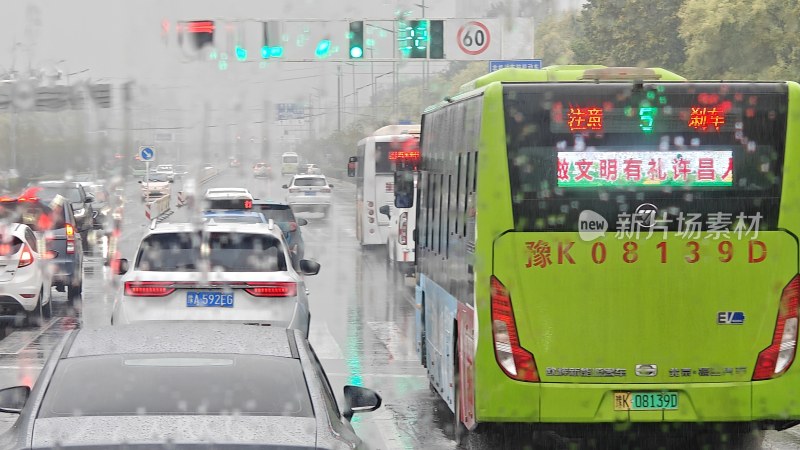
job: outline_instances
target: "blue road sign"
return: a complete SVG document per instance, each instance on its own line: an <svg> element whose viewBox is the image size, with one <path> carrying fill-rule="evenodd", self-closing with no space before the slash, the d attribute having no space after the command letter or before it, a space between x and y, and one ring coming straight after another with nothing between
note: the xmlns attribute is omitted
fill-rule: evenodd
<svg viewBox="0 0 800 450"><path fill-rule="evenodd" d="M143 161L153 161L155 152L154 148L146 146L142 146L141 148L140 146L140 156Z"/></svg>
<svg viewBox="0 0 800 450"><path fill-rule="evenodd" d="M542 59L527 59L525 60L493 60L489 61L489 73L503 68L537 69L542 69Z"/></svg>

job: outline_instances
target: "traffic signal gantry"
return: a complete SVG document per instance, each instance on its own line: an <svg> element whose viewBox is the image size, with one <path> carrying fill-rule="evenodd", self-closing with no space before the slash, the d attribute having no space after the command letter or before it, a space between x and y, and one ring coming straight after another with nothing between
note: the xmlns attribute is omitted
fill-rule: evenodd
<svg viewBox="0 0 800 450"><path fill-rule="evenodd" d="M213 20L196 20L178 21L175 27L178 43L185 51L187 46L197 56L208 50L208 59L219 60L220 69L228 68L229 54L239 62L275 60L306 61L315 59L354 60L445 59L445 19L412 19L402 18L394 20L349 20L335 21L313 20L237 20L233 21ZM254 22L261 26L260 48L253 48L251 53L244 44L242 26ZM387 54L386 49L378 51L377 39L368 37L378 28L381 38L391 34L393 40L391 57L375 57L379 53ZM303 31L296 36L284 32L287 24L306 24ZM311 38L315 33L315 25L331 30L327 35ZM296 43L303 53L298 59L298 49L287 48ZM391 29L374 24L392 22ZM219 32L228 29L227 37L221 38ZM170 30L169 24L163 21L162 30ZM340 52L340 46L344 46L346 39L347 53ZM306 45L308 39L314 40ZM337 31L346 26L346 30ZM253 59L253 52L258 55Z"/></svg>

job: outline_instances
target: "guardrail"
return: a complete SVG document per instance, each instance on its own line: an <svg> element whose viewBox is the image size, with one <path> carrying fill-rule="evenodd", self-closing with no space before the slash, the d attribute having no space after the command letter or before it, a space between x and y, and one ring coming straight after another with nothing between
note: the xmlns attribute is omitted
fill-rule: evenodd
<svg viewBox="0 0 800 450"><path fill-rule="evenodd" d="M170 200L171 196L167 194L156 198L152 198L146 201L145 206L145 215L148 221L159 217L166 214L170 209Z"/></svg>
<svg viewBox="0 0 800 450"><path fill-rule="evenodd" d="M202 184L206 182L212 178L218 175L220 173L216 167L206 167L202 169L201 177L200 175L199 179L199 183Z"/></svg>

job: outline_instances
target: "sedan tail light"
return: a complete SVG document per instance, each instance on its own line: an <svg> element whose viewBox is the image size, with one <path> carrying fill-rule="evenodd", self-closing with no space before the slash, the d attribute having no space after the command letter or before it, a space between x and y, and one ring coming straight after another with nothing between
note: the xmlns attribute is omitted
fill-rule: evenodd
<svg viewBox="0 0 800 450"><path fill-rule="evenodd" d="M322 188L320 191L323 193L330 193L331 191L331 189L329 188Z"/></svg>
<svg viewBox="0 0 800 450"><path fill-rule="evenodd" d="M127 281L124 286L124 291L126 296L139 297L162 297L170 294L176 290L173 282L149 281Z"/></svg>
<svg viewBox="0 0 800 450"><path fill-rule="evenodd" d="M24 244L19 261L18 268L22 268L30 265L34 262L34 258L31 249L28 244Z"/></svg>
<svg viewBox="0 0 800 450"><path fill-rule="evenodd" d="M75 250L75 236L74 227L70 224L66 224L65 227L66 236L67 240L66 245L66 254L74 254Z"/></svg>
<svg viewBox="0 0 800 450"><path fill-rule="evenodd" d="M259 297L292 297L297 295L297 286L295 282L248 282L245 291L254 296Z"/></svg>
<svg viewBox="0 0 800 450"><path fill-rule="evenodd" d="M289 231L292 232L296 231L298 227L296 222L289 222Z"/></svg>
<svg viewBox="0 0 800 450"><path fill-rule="evenodd" d="M300 189L294 188L290 188L289 191L291 193L295 193L300 192Z"/></svg>

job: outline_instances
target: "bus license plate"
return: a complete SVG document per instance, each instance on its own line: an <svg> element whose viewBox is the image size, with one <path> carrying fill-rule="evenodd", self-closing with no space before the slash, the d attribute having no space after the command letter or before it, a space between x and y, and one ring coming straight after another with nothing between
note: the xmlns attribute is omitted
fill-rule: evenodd
<svg viewBox="0 0 800 450"><path fill-rule="evenodd" d="M208 292L200 292L193 291L187 292L186 303L186 307L225 307L229 308L233 307L234 301L234 293Z"/></svg>
<svg viewBox="0 0 800 450"><path fill-rule="evenodd" d="M678 410L678 394L675 392L614 392L614 409L617 411L633 411L656 410Z"/></svg>

